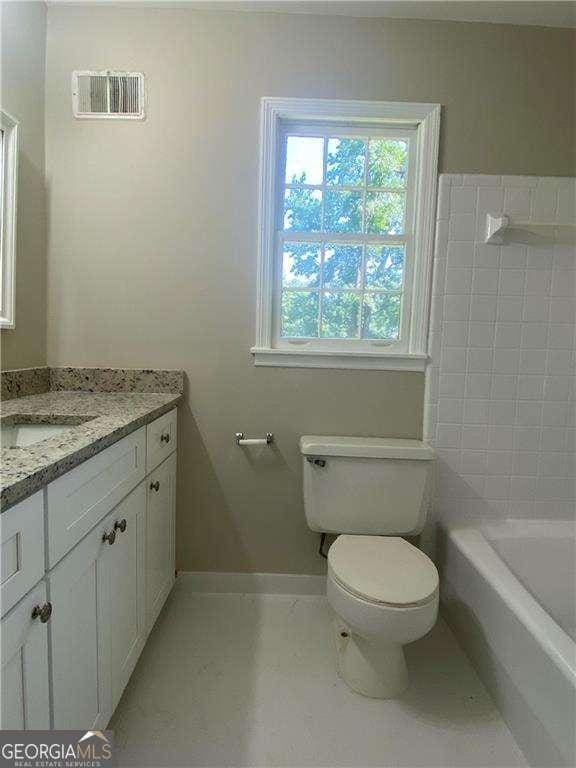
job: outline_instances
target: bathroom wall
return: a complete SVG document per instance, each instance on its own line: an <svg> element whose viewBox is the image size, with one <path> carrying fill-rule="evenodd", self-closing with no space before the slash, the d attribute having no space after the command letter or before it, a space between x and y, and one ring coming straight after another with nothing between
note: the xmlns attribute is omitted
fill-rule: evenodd
<svg viewBox="0 0 576 768"><path fill-rule="evenodd" d="M576 250L575 245L510 243L502 246L484 244L486 213L505 212L518 221L576 224L576 179L568 178L447 174L440 179L433 296L431 346L432 363L427 373L425 430L428 438L436 445L439 457L436 508L436 519L465 521L473 517L525 517L573 519L576 507L575 400L576 364Z"/></svg>
<svg viewBox="0 0 576 768"><path fill-rule="evenodd" d="M407 22L275 14L207 13L182 9L50 6L48 11L47 160L50 197L49 284L49 360L51 364L185 367L190 389L180 422L180 482L178 504L178 566L190 570L321 572L325 564L317 554L318 537L307 530L302 505L298 438L305 433L367 434L418 437L422 428L423 375L410 373L254 368L249 350L254 340L259 99L266 95L438 101L444 105L440 162L443 170L559 174L574 170L572 57L574 34L561 30L470 24ZM74 121L71 114L70 72L81 67L143 70L147 77L149 112L146 122ZM253 436L273 431L278 439L275 449L249 452L236 447L233 434L240 429Z"/></svg>
<svg viewBox="0 0 576 768"><path fill-rule="evenodd" d="M0 7L0 103L3 109L19 121L19 160L17 229L15 328L0 332L1 363L3 368L26 367L46 364L46 205L44 179L45 169L44 107L46 36L46 5L42 2L1 2Z"/></svg>

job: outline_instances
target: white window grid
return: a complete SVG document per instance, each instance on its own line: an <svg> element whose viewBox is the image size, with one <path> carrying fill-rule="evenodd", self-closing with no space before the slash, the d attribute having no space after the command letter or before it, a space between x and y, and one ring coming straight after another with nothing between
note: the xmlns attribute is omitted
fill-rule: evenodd
<svg viewBox="0 0 576 768"><path fill-rule="evenodd" d="M320 123L316 121L284 121L279 135L276 206L276 239L275 284L273 315L275 345L279 347L306 344L308 348L320 349L341 348L370 350L375 347L388 347L398 351L407 351L412 296L404 287L411 284L413 271L414 183L416 161L415 154L415 129L401 126L390 128L379 125L356 125L348 123ZM369 185L369 143L371 139L395 139L405 141L408 146L408 163L405 187ZM318 137L323 139L323 180L321 184L294 183L285 182L286 152L288 136ZM361 138L366 144L363 181L361 185L340 185L327 183L328 142L330 138ZM320 243L319 287L309 288L283 287L282 280L283 255L285 243ZM395 291L365 287L366 261L366 248L379 245L400 246L404 248L403 280L401 288ZM319 293L318 322L319 335L314 337L296 337L282 336L281 321L282 293ZM364 295L400 295L399 329L397 338L361 338ZM359 295L358 337L333 337L321 336L323 311L323 298L325 293L353 293ZM307 189L322 192L321 227L318 232L300 232L293 230L284 230L284 192L290 189ZM326 246L334 244L363 246L358 288L327 288L324 283L324 263ZM401 234L378 234L366 232L367 199L370 193L384 193L405 195L403 230ZM340 233L325 231L326 192L362 192L362 221L361 232Z"/></svg>

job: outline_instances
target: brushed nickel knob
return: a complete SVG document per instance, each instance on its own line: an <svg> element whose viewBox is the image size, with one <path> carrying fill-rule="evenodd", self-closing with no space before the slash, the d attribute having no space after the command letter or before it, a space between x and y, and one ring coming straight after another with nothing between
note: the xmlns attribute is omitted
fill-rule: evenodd
<svg viewBox="0 0 576 768"><path fill-rule="evenodd" d="M154 492L158 492L160 487L160 485L159 481L155 481L150 483L150 489L156 491Z"/></svg>
<svg viewBox="0 0 576 768"><path fill-rule="evenodd" d="M50 602L46 602L43 606L38 605L33 608L31 615L32 619L40 618L41 623L47 623L51 617L52 611L52 605Z"/></svg>
<svg viewBox="0 0 576 768"><path fill-rule="evenodd" d="M116 536L116 532L114 529L107 533L105 532L102 537L102 542L107 542L111 545L113 545L115 541Z"/></svg>
<svg viewBox="0 0 576 768"><path fill-rule="evenodd" d="M125 518L120 521L115 521L114 525L114 529L116 530L120 530L122 533L126 531L127 526L127 522Z"/></svg>
<svg viewBox="0 0 576 768"><path fill-rule="evenodd" d="M170 434L168 433L162 433L160 437L161 442L164 442L169 443L170 441Z"/></svg>

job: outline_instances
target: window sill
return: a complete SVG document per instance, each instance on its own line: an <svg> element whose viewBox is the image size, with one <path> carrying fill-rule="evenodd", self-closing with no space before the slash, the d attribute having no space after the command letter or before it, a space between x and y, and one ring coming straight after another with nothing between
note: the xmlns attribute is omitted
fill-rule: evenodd
<svg viewBox="0 0 576 768"><path fill-rule="evenodd" d="M427 354L403 353L389 353L305 350L297 349L284 349L252 347L251 351L254 357L254 366L310 368L370 370L425 372L428 358Z"/></svg>

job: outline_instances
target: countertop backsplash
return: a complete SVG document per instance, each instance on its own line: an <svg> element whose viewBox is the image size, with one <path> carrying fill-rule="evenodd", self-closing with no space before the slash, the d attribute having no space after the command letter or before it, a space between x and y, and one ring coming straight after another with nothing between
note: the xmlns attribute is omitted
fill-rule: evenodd
<svg viewBox="0 0 576 768"><path fill-rule="evenodd" d="M1 399L6 400L54 391L74 391L98 393L139 392L158 393L171 393L182 394L184 390L184 375L182 370L109 368L97 367L56 367L47 366L42 367L6 370L1 372Z"/></svg>

